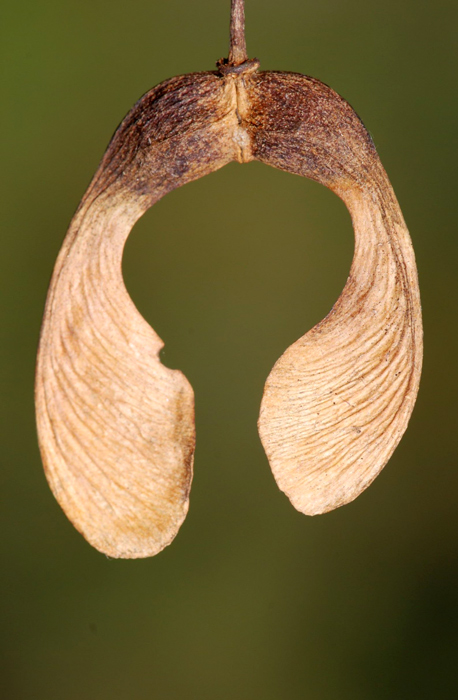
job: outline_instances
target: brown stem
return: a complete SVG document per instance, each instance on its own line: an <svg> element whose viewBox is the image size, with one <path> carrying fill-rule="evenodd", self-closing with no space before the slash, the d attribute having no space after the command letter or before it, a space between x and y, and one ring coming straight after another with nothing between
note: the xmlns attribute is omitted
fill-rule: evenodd
<svg viewBox="0 0 458 700"><path fill-rule="evenodd" d="M231 0L231 12L230 35L230 47L228 59L229 65L239 65L245 62L248 58L246 49L245 32L245 23L244 0Z"/></svg>

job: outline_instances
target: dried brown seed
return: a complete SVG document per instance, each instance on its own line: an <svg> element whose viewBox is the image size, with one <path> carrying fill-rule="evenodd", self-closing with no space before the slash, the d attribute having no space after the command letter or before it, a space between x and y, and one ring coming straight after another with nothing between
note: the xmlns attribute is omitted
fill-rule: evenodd
<svg viewBox="0 0 458 700"><path fill-rule="evenodd" d="M355 231L355 254L347 285L328 317L284 352L267 379L259 423L260 435L278 484L299 510L311 514L327 511L353 499L370 483L385 464L406 428L418 389L422 349L421 314L414 254L400 209L369 135L349 105L331 89L314 79L291 73L258 71L259 61L246 59L243 0L232 0L230 59L218 61L218 71L181 76L165 82L147 93L126 117L116 133L73 220L59 256L48 293L37 362L36 395L39 441L48 482L65 513L93 546L111 556L131 558L154 555L173 540L187 512L195 440L193 392L183 373L163 367L158 356L163 343L135 309L122 280L121 261L125 241L136 220L166 193L234 161L245 162L255 159L281 169L317 180L339 194L351 212Z"/></svg>

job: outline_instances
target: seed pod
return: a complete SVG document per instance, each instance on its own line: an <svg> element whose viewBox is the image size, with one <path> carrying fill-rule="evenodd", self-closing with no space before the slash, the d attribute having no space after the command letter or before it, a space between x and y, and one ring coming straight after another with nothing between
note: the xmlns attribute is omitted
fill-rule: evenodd
<svg viewBox="0 0 458 700"><path fill-rule="evenodd" d="M187 513L195 442L193 390L182 373L163 366L158 358L163 342L139 314L125 289L121 269L123 246L136 220L169 191L214 171L231 161L258 161L321 182L343 199L351 214L355 232L355 252L348 282L329 315L288 349L274 367L266 383L259 422L260 436L278 484L298 509L308 514L323 513L352 500L371 483L390 457L407 426L418 390L422 353L421 313L414 254L398 203L368 133L349 104L323 83L300 74L259 71L259 61L246 58L243 0L232 0L230 59L218 61L216 71L174 77L150 91L135 106L119 127L74 217L57 260L48 295L39 346L36 381L37 420L40 446L48 482L67 516L92 545L109 556L130 558L152 556L164 548L175 536Z"/></svg>

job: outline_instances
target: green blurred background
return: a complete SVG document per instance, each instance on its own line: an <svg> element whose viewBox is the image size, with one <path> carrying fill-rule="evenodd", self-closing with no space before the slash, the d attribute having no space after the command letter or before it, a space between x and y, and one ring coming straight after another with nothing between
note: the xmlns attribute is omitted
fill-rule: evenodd
<svg viewBox="0 0 458 700"><path fill-rule="evenodd" d="M33 407L34 359L47 285L65 230L116 126L140 95L170 75L214 68L214 61L228 52L229 0L157 1L5 0L0 10L1 92L1 190L0 457L1 463L0 698L7 700L393 700L458 698L458 577L457 282L457 48L458 4L455 0L346 0L246 0L248 53L260 57L262 68L292 70L317 76L348 99L369 128L399 199L415 245L421 283L426 342L424 372L419 399L408 431L382 475L356 502L322 517L308 518L296 512L276 486L257 436L256 421L265 377L284 349L328 313L343 287L351 264L353 241L349 216L339 199L319 185L257 164L233 165L164 197L136 226L127 245L124 263L126 284L140 310L165 341L164 363L183 370L195 388L198 441L190 513L174 543L154 559L115 562L94 551L66 520L45 484L36 442Z"/></svg>

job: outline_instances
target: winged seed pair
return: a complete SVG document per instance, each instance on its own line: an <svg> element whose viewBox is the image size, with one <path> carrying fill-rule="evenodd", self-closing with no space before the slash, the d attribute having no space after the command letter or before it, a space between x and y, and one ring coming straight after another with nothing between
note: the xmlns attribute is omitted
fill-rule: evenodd
<svg viewBox="0 0 458 700"><path fill-rule="evenodd" d="M218 169L233 160L243 163L253 160L318 181L336 193L350 210L355 234L355 254L346 286L329 315L285 351L267 379L259 419L259 433L277 483L298 510L310 515L327 512L354 499L373 481L390 457L407 426L417 394L422 362L421 310L415 261L409 235L393 190L366 129L347 102L319 80L294 73L259 70L258 59L248 59L245 45L243 0L232 0L230 54L214 71L183 75L166 81L143 96L119 126L72 221L56 263L46 303L37 362L36 401L40 449L50 487L70 520L94 547L112 557L134 558L155 555L171 542L187 514L195 439L193 390L182 373L163 366L158 358L163 342L137 311L124 286L121 269L124 243L138 218L169 191Z"/></svg>

